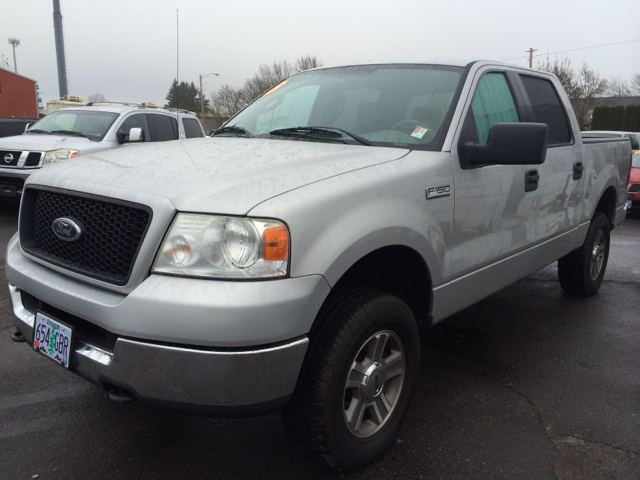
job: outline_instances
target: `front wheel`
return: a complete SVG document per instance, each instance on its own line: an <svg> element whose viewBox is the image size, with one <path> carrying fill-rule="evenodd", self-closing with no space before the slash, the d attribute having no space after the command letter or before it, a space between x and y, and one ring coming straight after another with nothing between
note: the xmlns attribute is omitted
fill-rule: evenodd
<svg viewBox="0 0 640 480"><path fill-rule="evenodd" d="M337 469L351 469L356 468L378 457L392 444L409 402L419 369L419 336L415 319L407 305L395 296L372 290L359 290L348 295L338 302L320 319L322 326L312 341L306 366L286 413L288 427L293 427L301 441L331 467Z"/></svg>
<svg viewBox="0 0 640 480"><path fill-rule="evenodd" d="M610 227L607 217L599 212L594 215L585 239L583 246L558 260L558 274L561 287L565 292L588 296L595 294L601 286L607 265L610 245Z"/></svg>

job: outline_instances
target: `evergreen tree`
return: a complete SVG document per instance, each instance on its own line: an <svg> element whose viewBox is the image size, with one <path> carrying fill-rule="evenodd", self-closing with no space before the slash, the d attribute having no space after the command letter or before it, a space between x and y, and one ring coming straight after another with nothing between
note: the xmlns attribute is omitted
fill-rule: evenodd
<svg viewBox="0 0 640 480"><path fill-rule="evenodd" d="M164 108L177 108L187 110L194 112L200 112L200 93L194 82L189 83L184 81L179 84L177 82L175 78L166 97L167 103ZM209 100L205 98L203 101L205 112L209 107Z"/></svg>

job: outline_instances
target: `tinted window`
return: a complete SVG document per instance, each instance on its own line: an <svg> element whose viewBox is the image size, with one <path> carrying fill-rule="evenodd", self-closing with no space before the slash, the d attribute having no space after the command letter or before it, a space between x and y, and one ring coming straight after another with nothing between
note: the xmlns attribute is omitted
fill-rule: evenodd
<svg viewBox="0 0 640 480"><path fill-rule="evenodd" d="M163 115L153 114L149 114L148 117L151 128L152 141L165 141L178 139L178 135L177 122L175 118Z"/></svg>
<svg viewBox="0 0 640 480"><path fill-rule="evenodd" d="M141 128L143 132L144 138L143 136L144 141L151 141L151 136L148 122L145 114L136 114L128 117L124 121L119 128L117 133L121 134L128 135L132 127L133 128Z"/></svg>
<svg viewBox="0 0 640 480"><path fill-rule="evenodd" d="M561 102L551 82L540 78L525 76L520 76L532 106L536 122L548 124L549 130L548 145L567 144L571 142L571 131Z"/></svg>
<svg viewBox="0 0 640 480"><path fill-rule="evenodd" d="M483 76L479 82L472 102L471 109L479 143L484 145L487 141L490 127L495 123L504 122L518 122L519 118L516 108L509 86L505 77L502 73L488 73Z"/></svg>
<svg viewBox="0 0 640 480"><path fill-rule="evenodd" d="M203 137L203 133L199 123L196 119L190 118L183 118L182 120L186 138L190 138Z"/></svg>

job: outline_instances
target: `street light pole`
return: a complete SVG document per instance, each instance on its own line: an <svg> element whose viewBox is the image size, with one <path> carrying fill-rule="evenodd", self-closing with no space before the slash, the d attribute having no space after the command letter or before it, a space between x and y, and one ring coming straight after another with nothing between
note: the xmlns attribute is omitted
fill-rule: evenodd
<svg viewBox="0 0 640 480"><path fill-rule="evenodd" d="M201 113L202 116L204 114L203 103L203 94L202 79L212 75L219 76L219 74L217 73L209 73L211 74L203 75L199 75L200 93Z"/></svg>
<svg viewBox="0 0 640 480"><path fill-rule="evenodd" d="M17 74L17 64L16 60L15 47L20 45L20 40L15 38L8 38L8 43L13 45L14 68L15 73Z"/></svg>

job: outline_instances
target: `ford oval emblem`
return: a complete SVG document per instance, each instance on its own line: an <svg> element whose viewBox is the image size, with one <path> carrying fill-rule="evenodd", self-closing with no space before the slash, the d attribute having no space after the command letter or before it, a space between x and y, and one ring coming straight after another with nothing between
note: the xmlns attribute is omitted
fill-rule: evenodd
<svg viewBox="0 0 640 480"><path fill-rule="evenodd" d="M68 217L61 217L53 221L52 228L55 235L62 240L67 241L74 241L80 238L83 232L83 225L76 219Z"/></svg>
<svg viewBox="0 0 640 480"><path fill-rule="evenodd" d="M9 153L4 156L4 162L8 164L9 164L14 160L14 156L13 155Z"/></svg>

